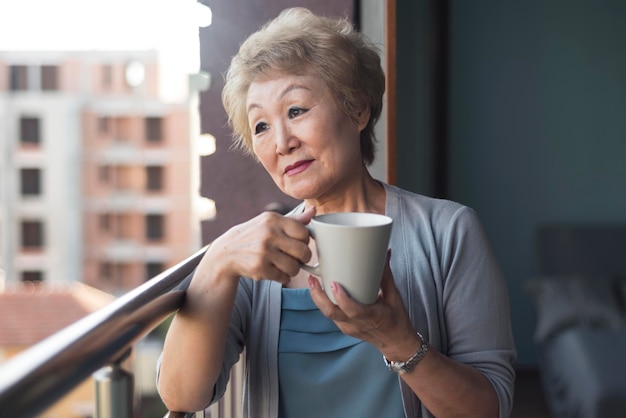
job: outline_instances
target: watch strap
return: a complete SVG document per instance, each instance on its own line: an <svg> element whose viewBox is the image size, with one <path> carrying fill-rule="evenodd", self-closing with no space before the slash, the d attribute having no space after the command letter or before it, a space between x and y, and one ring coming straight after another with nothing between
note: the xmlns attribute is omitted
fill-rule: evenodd
<svg viewBox="0 0 626 418"><path fill-rule="evenodd" d="M424 358L428 351L428 344L420 333L416 332L421 341L421 344L418 350L406 361L389 361L383 354L383 359L388 368L392 371L400 374L409 373L413 370L418 363Z"/></svg>

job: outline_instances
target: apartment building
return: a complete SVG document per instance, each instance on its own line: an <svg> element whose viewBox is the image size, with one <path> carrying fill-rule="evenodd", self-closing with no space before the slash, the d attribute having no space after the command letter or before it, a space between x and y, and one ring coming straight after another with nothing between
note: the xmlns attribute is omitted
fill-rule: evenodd
<svg viewBox="0 0 626 418"><path fill-rule="evenodd" d="M196 144L198 137L197 94L191 90L186 100L170 104L159 97L159 63L156 51L100 51L34 52L0 51L0 273L6 281L82 282L115 294L123 293L195 252L200 246L200 220L195 209L199 185L199 165Z"/></svg>

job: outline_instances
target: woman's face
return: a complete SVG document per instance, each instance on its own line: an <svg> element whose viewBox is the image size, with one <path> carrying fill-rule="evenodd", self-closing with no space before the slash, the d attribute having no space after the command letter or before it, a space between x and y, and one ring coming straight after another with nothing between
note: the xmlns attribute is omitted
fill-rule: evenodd
<svg viewBox="0 0 626 418"><path fill-rule="evenodd" d="M247 113L252 136L252 148L257 157L283 192L297 199L325 200L341 194L360 177L363 164L360 148L360 131L366 127L370 110L364 109L356 121L345 114L338 105L326 83L315 77L278 74L256 80L250 85L247 98Z"/></svg>

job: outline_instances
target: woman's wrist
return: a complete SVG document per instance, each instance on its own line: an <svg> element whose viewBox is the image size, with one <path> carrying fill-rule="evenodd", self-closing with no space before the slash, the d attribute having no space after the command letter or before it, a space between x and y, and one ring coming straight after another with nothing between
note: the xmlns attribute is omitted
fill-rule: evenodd
<svg viewBox="0 0 626 418"><path fill-rule="evenodd" d="M188 288L186 292L185 301L181 310L189 313L198 311L213 304L217 300L225 301L234 296L238 285L238 275L236 278L224 265L225 258L216 253L210 253L210 247L195 272Z"/></svg>
<svg viewBox="0 0 626 418"><path fill-rule="evenodd" d="M383 356L390 361L407 361L421 346L423 341L425 341L420 334L413 330L405 337L401 338L396 338L394 344L380 351Z"/></svg>
<svg viewBox="0 0 626 418"><path fill-rule="evenodd" d="M420 340L420 345L418 349L407 359L398 361L390 360L385 356L383 354L383 359L389 370L401 374L409 373L421 362L428 352L429 346L428 344L419 332L416 333Z"/></svg>

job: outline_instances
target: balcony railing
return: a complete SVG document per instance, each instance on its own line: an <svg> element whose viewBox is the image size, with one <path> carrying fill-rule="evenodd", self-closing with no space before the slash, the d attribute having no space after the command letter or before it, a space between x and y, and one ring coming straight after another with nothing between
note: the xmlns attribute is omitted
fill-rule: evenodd
<svg viewBox="0 0 626 418"><path fill-rule="evenodd" d="M133 398L127 392L133 388L124 377L126 372L120 368L121 361L128 355L133 345L146 335L182 305L191 276L207 247L117 299L110 304L78 321L19 354L0 366L0 418L32 417L42 412L94 373L97 382L99 376L104 383L99 388L96 382L96 418L131 418L130 414L122 411ZM169 412L170 417L184 417L184 413Z"/></svg>

